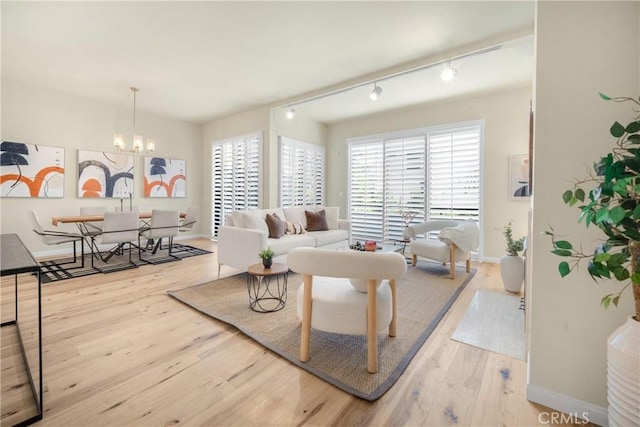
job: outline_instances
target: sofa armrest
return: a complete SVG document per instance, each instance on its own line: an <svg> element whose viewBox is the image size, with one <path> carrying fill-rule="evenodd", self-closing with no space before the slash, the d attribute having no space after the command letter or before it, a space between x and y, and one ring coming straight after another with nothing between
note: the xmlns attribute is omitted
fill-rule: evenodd
<svg viewBox="0 0 640 427"><path fill-rule="evenodd" d="M341 219L339 219L338 222L339 229L348 231L348 244L351 244L351 224L349 220Z"/></svg>
<svg viewBox="0 0 640 427"><path fill-rule="evenodd" d="M218 231L218 263L221 265L227 265L245 271L247 267L260 261L258 253L267 247L268 234L263 231L229 226L222 226Z"/></svg>

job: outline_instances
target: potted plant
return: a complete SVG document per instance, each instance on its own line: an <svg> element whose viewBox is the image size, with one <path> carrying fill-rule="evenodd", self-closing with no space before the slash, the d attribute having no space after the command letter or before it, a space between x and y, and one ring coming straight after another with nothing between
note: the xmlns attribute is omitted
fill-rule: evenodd
<svg viewBox="0 0 640 427"><path fill-rule="evenodd" d="M563 201L570 207L580 203L578 221L584 223L586 227L593 225L604 233L605 239L596 245L592 252L585 252L566 240L559 238L552 228L545 233L550 236L553 246L552 253L563 258L558 267L560 275L564 277L571 273L583 260L587 261L589 274L596 281L604 279L616 280L625 283L620 292L607 294L600 300L605 309L612 304L617 306L623 293L630 291L635 301L635 316L629 316L626 323L619 328L609 337L607 357L608 375L609 425L621 425L627 423L640 426L640 416L637 410L640 405L640 353L640 114L625 126L617 121L610 128L610 133L617 141L608 154L598 160L588 176L574 182L572 187L562 194ZM605 101L635 103L634 112L639 113L640 98L620 97L613 98L600 94Z"/></svg>
<svg viewBox="0 0 640 427"><path fill-rule="evenodd" d="M262 258L262 261L264 268L268 269L272 266L273 260L274 255L275 257L275 253L269 246L258 253L258 257Z"/></svg>
<svg viewBox="0 0 640 427"><path fill-rule="evenodd" d="M524 260L519 256L519 252L524 249L524 237L514 240L512 228L512 221L509 221L507 225L503 229L503 234L506 240L506 250L507 254L502 257L500 261L501 275L505 290L515 293L520 292L524 279Z"/></svg>

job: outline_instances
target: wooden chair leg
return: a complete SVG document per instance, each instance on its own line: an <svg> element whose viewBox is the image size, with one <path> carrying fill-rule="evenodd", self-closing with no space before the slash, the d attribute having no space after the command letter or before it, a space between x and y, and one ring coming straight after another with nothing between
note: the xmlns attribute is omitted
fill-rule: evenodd
<svg viewBox="0 0 640 427"><path fill-rule="evenodd" d="M417 256L416 254L412 254L412 266L415 266L417 262Z"/></svg>
<svg viewBox="0 0 640 427"><path fill-rule="evenodd" d="M304 275L303 278L304 282L302 316L301 336L300 359L303 362L307 362L309 358L310 337L311 329L312 301L312 282L313 276L309 275Z"/></svg>
<svg viewBox="0 0 640 427"><path fill-rule="evenodd" d="M367 310L367 369L369 373L376 373L378 368L377 351L377 280L368 280L368 284L367 295L368 299Z"/></svg>
<svg viewBox="0 0 640 427"><path fill-rule="evenodd" d="M449 245L450 249L450 277L451 279L455 279L455 271L456 263L455 265L456 260L455 256L456 246L452 244Z"/></svg>
<svg viewBox="0 0 640 427"><path fill-rule="evenodd" d="M396 331L397 321L396 312L397 306L396 297L397 293L396 283L395 279L390 279L389 284L391 289L392 307L392 317L391 322L389 326L389 336L394 337L396 336Z"/></svg>
<svg viewBox="0 0 640 427"><path fill-rule="evenodd" d="M469 257L466 261L466 271L467 273L471 272L471 260Z"/></svg>

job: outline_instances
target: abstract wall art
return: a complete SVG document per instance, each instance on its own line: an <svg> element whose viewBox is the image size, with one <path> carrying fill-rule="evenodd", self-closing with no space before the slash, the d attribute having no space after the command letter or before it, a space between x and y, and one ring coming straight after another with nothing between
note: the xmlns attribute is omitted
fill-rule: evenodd
<svg viewBox="0 0 640 427"><path fill-rule="evenodd" d="M177 198L186 197L186 164L185 160L181 160L155 157L145 157L144 162L144 196L152 198Z"/></svg>
<svg viewBox="0 0 640 427"><path fill-rule="evenodd" d="M510 199L518 199L530 197L529 182L529 159L528 155L509 156L509 195Z"/></svg>
<svg viewBox="0 0 640 427"><path fill-rule="evenodd" d="M54 198L60 198L64 196L64 174L65 148L6 141L1 141L0 146L0 197Z"/></svg>
<svg viewBox="0 0 640 427"><path fill-rule="evenodd" d="M133 168L133 155L80 150L78 150L78 198L118 198L129 197L133 191L133 181L134 177Z"/></svg>

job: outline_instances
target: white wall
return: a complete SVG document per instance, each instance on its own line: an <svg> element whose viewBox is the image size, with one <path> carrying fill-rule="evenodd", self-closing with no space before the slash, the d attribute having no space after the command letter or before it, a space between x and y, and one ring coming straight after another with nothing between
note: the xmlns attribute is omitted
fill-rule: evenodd
<svg viewBox="0 0 640 427"><path fill-rule="evenodd" d="M113 209L120 204L119 199L80 199L77 195L77 149L104 151L113 151L113 134L119 124L124 135L131 134L131 103L123 107L98 102L76 96L2 79L2 140L61 147L65 147L65 176L64 197L48 199L26 198L0 198L0 229L2 233L17 233L28 247L37 254L57 253L71 248L55 247L43 245L34 233L25 212L29 209L35 210L46 228L53 228L50 224L52 216L79 214L79 206L106 205ZM158 143L154 155L186 160L187 174L187 198L153 199L143 197L143 156L136 156L134 166L135 177L133 203L146 212L154 208L164 208L185 211L189 205L202 205L202 196L199 184L202 180L202 169L200 161L202 126L164 117L155 116L136 111L136 132L146 136L153 136ZM72 224L58 227L63 230L78 231ZM193 234L200 234L201 227L197 223Z"/></svg>
<svg viewBox="0 0 640 427"><path fill-rule="evenodd" d="M483 224L483 257L496 261L506 252L502 229L510 219L514 221L514 235L521 236L526 234L529 199L513 201L508 198L508 155L528 154L529 126L529 107L533 89L529 86L499 92L434 104L428 104L394 111L330 125L328 134L329 144L327 169L332 171L328 176L328 205L340 205L341 213L346 212L347 194L348 151L346 143L347 138L460 122L485 119L485 128L483 152L482 200Z"/></svg>
<svg viewBox="0 0 640 427"><path fill-rule="evenodd" d="M528 398L566 412L580 406L603 411L606 406L606 339L632 312L632 297L628 291L617 308L602 309L600 298L621 288L617 283L606 282L596 285L588 275L586 266L562 280L557 271L559 259L550 253L550 240L540 233L551 227L588 251L603 234L577 223L579 209L566 207L561 200L562 192L571 187L570 180L586 176L587 169L613 146L614 140L609 134L609 128L616 119L626 124L635 117L629 105L607 103L599 98L598 91L614 96L638 96L640 92L640 2L538 2L536 35L537 59L535 90L535 124L534 187L531 285L528 291L531 321Z"/></svg>

